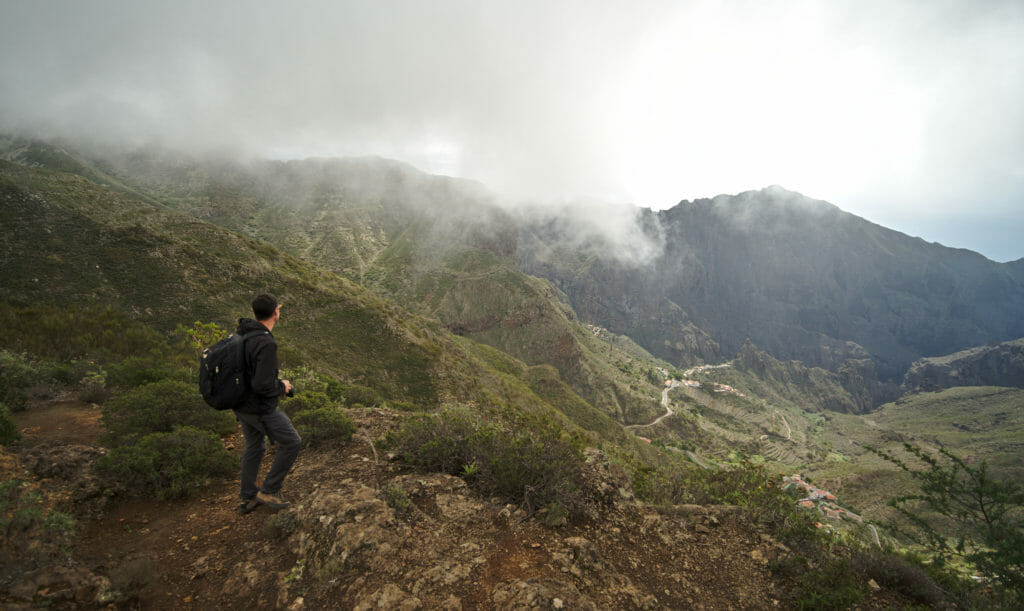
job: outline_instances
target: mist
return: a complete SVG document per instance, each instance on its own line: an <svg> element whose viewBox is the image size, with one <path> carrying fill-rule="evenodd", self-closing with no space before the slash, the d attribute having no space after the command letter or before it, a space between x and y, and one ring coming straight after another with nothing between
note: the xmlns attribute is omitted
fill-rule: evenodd
<svg viewBox="0 0 1024 611"><path fill-rule="evenodd" d="M732 194L779 184L903 232L1007 261L1024 255L1024 71L1024 6L1017 2L667 2L381 2L229 3L184 1L171 5L118 1L80 3L0 1L0 131L121 146L159 145L192 152L215 151L274 159L375 155L404 161L424 171L481 181L504 202L618 202L661 210L686 199Z"/></svg>

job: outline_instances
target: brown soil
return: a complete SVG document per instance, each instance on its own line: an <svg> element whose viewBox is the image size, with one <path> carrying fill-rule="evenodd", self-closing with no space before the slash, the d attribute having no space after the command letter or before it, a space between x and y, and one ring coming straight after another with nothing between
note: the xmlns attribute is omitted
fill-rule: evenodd
<svg viewBox="0 0 1024 611"><path fill-rule="evenodd" d="M592 522L552 528L494 500L473 499L465 490L448 495L429 493L430 486L451 484L424 474L420 494L407 485L413 505L409 511L380 519L394 537L392 543L364 546L347 561L321 562L312 570L313 558L300 558L301 532L293 532L286 514L302 514L298 507L276 514L262 507L245 516L237 514L237 481L214 481L195 498L169 502L116 498L99 519L81 519L71 555L74 563L108 579L123 596L116 606L147 609L338 608L569 608L764 609L784 605L784 587L775 581L767 564L782 548L730 508L689 507L667 515L633 502L613 509ZM382 456L372 444L402 416L385 410L351 410L360 431L346 444L314 450L304 449L285 485L285 497L298 504L331 490L374 489L408 470ZM64 402L15 414L27 447L60 442L97 446L101 428L96 407ZM60 601L45 603L58 608L99 606L93 601ZM869 607L901 603L883 592L874 596ZM33 607L0 595L5 608ZM232 450L240 452L240 435L225 440ZM452 509L451 499L461 500L466 509ZM7 455L4 476L15 469ZM373 554L369 560L357 560L357 553Z"/></svg>

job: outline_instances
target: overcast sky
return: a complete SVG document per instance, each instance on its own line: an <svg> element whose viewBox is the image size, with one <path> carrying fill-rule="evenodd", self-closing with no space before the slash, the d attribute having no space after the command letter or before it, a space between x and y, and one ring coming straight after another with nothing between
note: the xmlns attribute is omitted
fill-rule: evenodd
<svg viewBox="0 0 1024 611"><path fill-rule="evenodd" d="M221 147L274 157L374 154L405 160L427 171L478 179L506 199L594 198L661 209L691 199L779 184L898 230L951 246L969 248L1001 261L1024 257L1024 1L901 0L700 2L674 1L451 1L197 2L0 0L0 129L34 129L50 135L78 134L196 149Z"/></svg>

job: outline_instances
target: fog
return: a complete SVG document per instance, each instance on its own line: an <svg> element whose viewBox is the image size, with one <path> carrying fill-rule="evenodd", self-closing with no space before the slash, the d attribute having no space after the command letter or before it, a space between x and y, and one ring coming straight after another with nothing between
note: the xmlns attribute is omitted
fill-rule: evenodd
<svg viewBox="0 0 1024 611"><path fill-rule="evenodd" d="M89 1L85 2L0 0L0 130L129 145L157 144L194 151L217 150L282 159L322 156L377 155L406 161L426 171L480 180L507 202L620 202L661 209L692 199L779 184L903 232L1004 260L1024 258L1024 2L929 1L539 2L404 1L271 3Z"/></svg>

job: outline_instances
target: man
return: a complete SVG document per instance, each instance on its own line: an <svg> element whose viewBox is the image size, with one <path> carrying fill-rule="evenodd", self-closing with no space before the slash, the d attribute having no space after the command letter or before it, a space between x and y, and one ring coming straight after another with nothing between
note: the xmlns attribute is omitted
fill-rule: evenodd
<svg viewBox="0 0 1024 611"><path fill-rule="evenodd" d="M280 306L273 295L266 293L257 296L251 304L255 319L240 318L236 334L248 334L244 339L247 393L235 411L241 426L245 441L241 464L241 501L239 512L246 514L263 504L274 510L286 509L289 505L279 494L286 476L296 460L302 440L287 415L277 409L279 398L293 391L290 381L279 379L279 368L276 342L271 332L280 318ZM266 448L265 437L277 444L275 458L261 485L257 486L256 479Z"/></svg>

